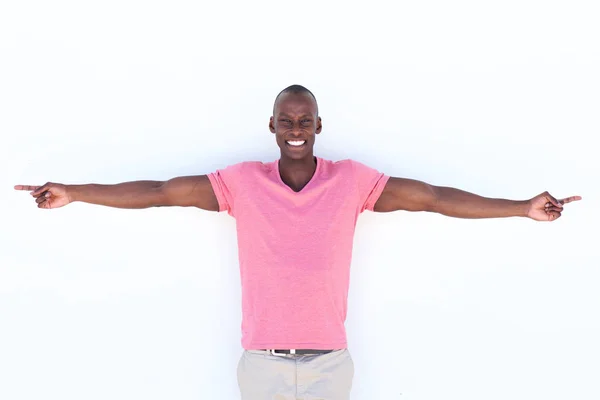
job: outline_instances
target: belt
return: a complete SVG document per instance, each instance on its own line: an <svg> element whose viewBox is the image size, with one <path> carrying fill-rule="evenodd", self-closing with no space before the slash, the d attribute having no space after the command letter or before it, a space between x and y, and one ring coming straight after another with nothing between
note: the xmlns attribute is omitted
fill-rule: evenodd
<svg viewBox="0 0 600 400"><path fill-rule="evenodd" d="M303 355L308 354L324 354L329 353L335 351L333 350L325 350L299 349L262 349L263 351L267 351L274 355L280 356L288 354L299 354Z"/></svg>

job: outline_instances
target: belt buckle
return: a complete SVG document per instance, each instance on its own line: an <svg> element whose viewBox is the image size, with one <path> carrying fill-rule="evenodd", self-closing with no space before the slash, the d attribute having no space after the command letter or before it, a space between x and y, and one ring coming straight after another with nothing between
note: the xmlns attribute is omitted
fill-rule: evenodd
<svg viewBox="0 0 600 400"><path fill-rule="evenodd" d="M275 349L270 349L269 351L272 355L284 357L288 355L287 353L277 353L276 354ZM290 349L290 354L296 354L296 350L294 349Z"/></svg>

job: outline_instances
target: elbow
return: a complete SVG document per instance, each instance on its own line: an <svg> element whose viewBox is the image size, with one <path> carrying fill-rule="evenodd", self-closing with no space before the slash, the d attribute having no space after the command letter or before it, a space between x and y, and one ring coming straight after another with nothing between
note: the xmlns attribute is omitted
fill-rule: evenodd
<svg viewBox="0 0 600 400"><path fill-rule="evenodd" d="M422 203L424 203L423 207L423 211L438 213L440 213L441 207L441 191L439 187L431 185L427 185L427 193L426 200Z"/></svg>
<svg viewBox="0 0 600 400"><path fill-rule="evenodd" d="M152 200L150 206L153 207L160 207L169 205L169 201L167 181L158 181L154 183L150 189L152 195L150 196Z"/></svg>

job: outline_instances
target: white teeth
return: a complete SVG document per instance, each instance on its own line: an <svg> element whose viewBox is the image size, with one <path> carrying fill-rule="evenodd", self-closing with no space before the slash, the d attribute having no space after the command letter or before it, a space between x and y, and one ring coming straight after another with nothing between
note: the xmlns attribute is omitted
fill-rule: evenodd
<svg viewBox="0 0 600 400"><path fill-rule="evenodd" d="M304 144L306 142L304 141L287 141L285 142L293 146L300 146Z"/></svg>

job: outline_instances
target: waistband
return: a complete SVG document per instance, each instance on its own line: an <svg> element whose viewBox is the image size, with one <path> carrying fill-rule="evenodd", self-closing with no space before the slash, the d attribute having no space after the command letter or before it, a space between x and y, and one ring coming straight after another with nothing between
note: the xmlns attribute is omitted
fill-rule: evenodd
<svg viewBox="0 0 600 400"><path fill-rule="evenodd" d="M313 349L261 349L261 351L266 351L273 355L294 355L321 354L325 354L330 353L337 350L333 349L329 350Z"/></svg>

